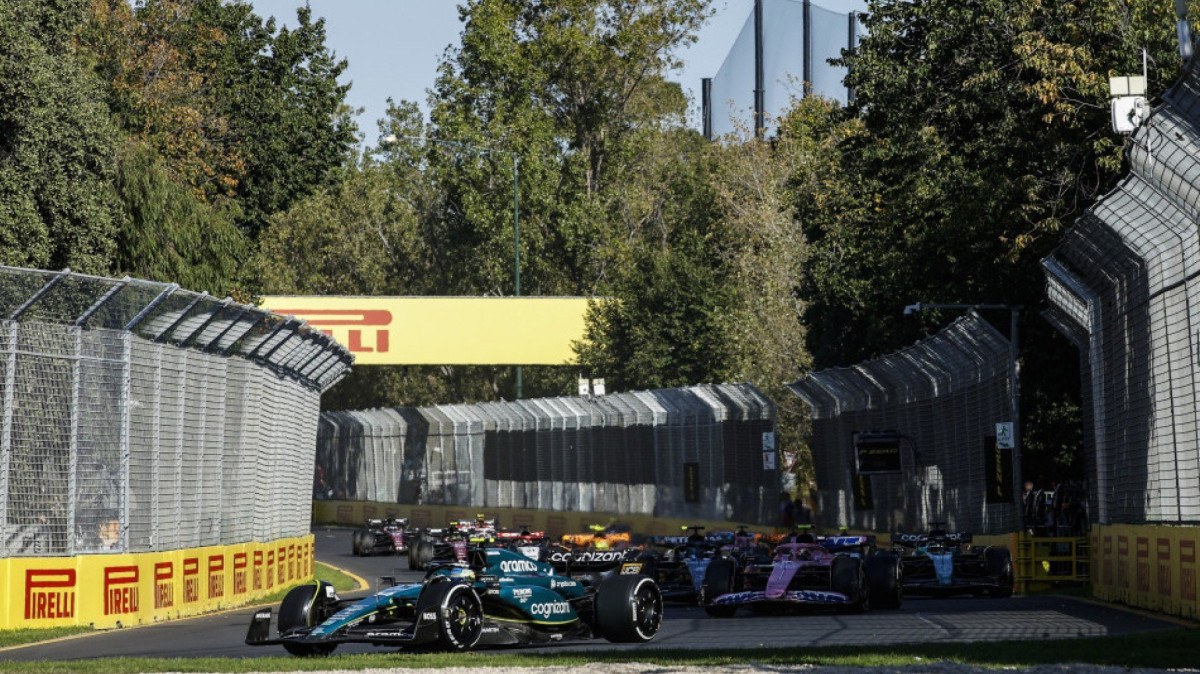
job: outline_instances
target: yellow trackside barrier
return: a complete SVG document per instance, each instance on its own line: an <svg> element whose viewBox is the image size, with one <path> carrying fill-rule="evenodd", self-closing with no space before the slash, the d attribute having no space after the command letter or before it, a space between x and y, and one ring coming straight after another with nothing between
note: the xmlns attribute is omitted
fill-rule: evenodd
<svg viewBox="0 0 1200 674"><path fill-rule="evenodd" d="M1092 527L1091 544L1094 558L1093 591L1098 598L1192 619L1200 617L1200 603L1197 598L1197 550L1200 545L1200 527L1191 526L1141 525L1109 525Z"/></svg>
<svg viewBox="0 0 1200 674"><path fill-rule="evenodd" d="M0 576L7 605L0 613L0 629L60 627L90 625L100 629L157 622L245 605L313 576L313 539L311 535L268 542L177 550L168 552L39 558L8 558L0 560Z"/></svg>
<svg viewBox="0 0 1200 674"><path fill-rule="evenodd" d="M1038 537L1022 532L1015 534L1014 572L1017 592L1023 593L1038 589L1046 589L1056 584L1077 583L1087 583L1091 575L1090 543L1088 537Z"/></svg>

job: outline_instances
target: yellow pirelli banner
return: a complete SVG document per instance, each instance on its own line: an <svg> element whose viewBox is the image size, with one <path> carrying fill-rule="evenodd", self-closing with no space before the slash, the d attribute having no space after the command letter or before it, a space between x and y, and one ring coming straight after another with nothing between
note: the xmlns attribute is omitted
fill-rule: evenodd
<svg viewBox="0 0 1200 674"><path fill-rule="evenodd" d="M321 296L264 296L262 306L277 314L292 315L333 337L354 355L356 365L567 365L576 361L572 343L583 339L586 312L590 298L579 297L365 297Z"/></svg>
<svg viewBox="0 0 1200 674"><path fill-rule="evenodd" d="M90 625L100 629L150 623L246 605L313 576L313 539L312 535L269 542L178 550L170 552L40 558L7 558L0 561L0 577L5 579L6 608L0 615L0 629L60 627Z"/></svg>
<svg viewBox="0 0 1200 674"><path fill-rule="evenodd" d="M1191 619L1200 618L1200 603L1198 599L1197 550L1200 545L1200 526L1136 525L1092 526L1090 534L1091 552L1091 577L1094 593L1099 598Z"/></svg>

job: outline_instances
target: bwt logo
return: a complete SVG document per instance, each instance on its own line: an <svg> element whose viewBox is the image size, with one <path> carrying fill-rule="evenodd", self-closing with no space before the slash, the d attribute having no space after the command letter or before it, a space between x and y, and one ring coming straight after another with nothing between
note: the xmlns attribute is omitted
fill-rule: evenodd
<svg viewBox="0 0 1200 674"><path fill-rule="evenodd" d="M224 597L225 581L225 577L224 573L225 565L225 560L224 555L214 555L208 557L208 599Z"/></svg>
<svg viewBox="0 0 1200 674"><path fill-rule="evenodd" d="M247 579L248 555L245 553L235 553L233 560L233 591L234 595L243 594L247 591Z"/></svg>
<svg viewBox="0 0 1200 674"><path fill-rule="evenodd" d="M346 345L348 350L353 353L387 353L389 349L389 328L392 322L392 313L386 310L322 309L301 309L272 309L275 313L283 315L293 315L300 318ZM364 343L364 335L367 335L368 343Z"/></svg>
<svg viewBox="0 0 1200 674"><path fill-rule="evenodd" d="M137 613L139 607L139 593L138 589L139 571L138 566L119 566L115 567L106 567L104 571L104 615Z"/></svg>
<svg viewBox="0 0 1200 674"><path fill-rule="evenodd" d="M75 614L76 598L76 571L72 569L46 569L42 570L28 569L25 575L25 603L24 616L25 620L42 619L73 618Z"/></svg>
<svg viewBox="0 0 1200 674"><path fill-rule="evenodd" d="M184 599L185 603L195 602L199 600L199 558L187 558L183 560L182 568L184 595Z"/></svg>
<svg viewBox="0 0 1200 674"><path fill-rule="evenodd" d="M155 588L154 593L155 609L171 608L174 604L174 575L172 562L161 562L154 565L154 576Z"/></svg>

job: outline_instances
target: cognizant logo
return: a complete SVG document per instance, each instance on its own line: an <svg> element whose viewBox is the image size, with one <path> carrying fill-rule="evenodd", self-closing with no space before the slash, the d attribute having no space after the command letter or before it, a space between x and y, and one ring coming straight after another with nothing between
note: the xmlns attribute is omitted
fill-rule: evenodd
<svg viewBox="0 0 1200 674"><path fill-rule="evenodd" d="M552 602L537 603L530 605L529 610L530 614L536 617L548 618L552 615L562 615L571 613L571 608L569 603L565 601L556 601Z"/></svg>

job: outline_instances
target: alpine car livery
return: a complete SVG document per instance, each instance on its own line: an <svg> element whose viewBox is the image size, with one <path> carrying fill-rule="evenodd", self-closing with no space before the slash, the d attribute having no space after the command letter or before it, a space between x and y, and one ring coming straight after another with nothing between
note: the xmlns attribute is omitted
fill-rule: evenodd
<svg viewBox="0 0 1200 674"><path fill-rule="evenodd" d="M329 654L340 643L368 643L381 646L459 651L481 646L548 643L571 639L604 638L613 642L645 642L655 637L662 620L662 598L653 579L638 575L607 574L597 583L560 574L550 564L538 562L509 549L473 547L466 563L439 565L429 571L422 582L397 584L358 600L341 600L327 582L315 581L291 589L279 607L276 637L271 638L271 609L255 612L245 642L251 645L282 645L290 654L304 656Z"/></svg>
<svg viewBox="0 0 1200 674"><path fill-rule="evenodd" d="M699 601L709 615L720 617L732 617L739 606L748 605L757 609L775 609L826 606L860 612L868 607L895 608L900 605L902 595L899 560L894 553L874 550L874 536L838 536L818 539L810 537L812 542L791 542L779 544L768 561L752 558L723 557L712 560L707 570Z"/></svg>
<svg viewBox="0 0 1200 674"><path fill-rule="evenodd" d="M903 572L903 585L905 593L941 596L957 594L989 595L995 597L1009 597L1013 594L1014 579L1011 555L1008 549L990 546L982 548L971 546L972 534L963 532L949 532L936 528L925 534L897 533L892 536L893 548L899 551Z"/></svg>

